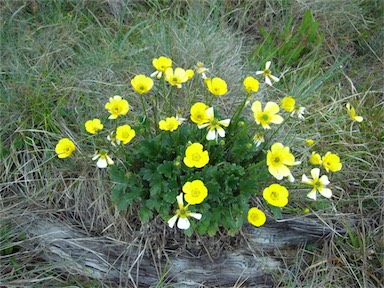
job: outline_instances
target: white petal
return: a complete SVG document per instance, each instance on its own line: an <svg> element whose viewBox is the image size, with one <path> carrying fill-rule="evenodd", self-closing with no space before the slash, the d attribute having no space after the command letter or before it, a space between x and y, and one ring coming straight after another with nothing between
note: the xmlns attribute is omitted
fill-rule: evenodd
<svg viewBox="0 0 384 288"><path fill-rule="evenodd" d="M100 156L100 154L97 154L93 156L92 159L93 160L95 160L99 158Z"/></svg>
<svg viewBox="0 0 384 288"><path fill-rule="evenodd" d="M205 123L207 124L198 125L198 128L201 129L205 128L209 126L209 123Z"/></svg>
<svg viewBox="0 0 384 288"><path fill-rule="evenodd" d="M150 77L154 77L158 75L158 73L160 72L157 71L153 72L151 75L150 73Z"/></svg>
<svg viewBox="0 0 384 288"><path fill-rule="evenodd" d="M300 182L307 184L312 185L312 180L308 179L308 178L304 173L302 176L302 181Z"/></svg>
<svg viewBox="0 0 384 288"><path fill-rule="evenodd" d="M190 227L190 223L188 219L189 218L179 218L177 225L177 226L179 229L183 229L184 230L189 228Z"/></svg>
<svg viewBox="0 0 384 288"><path fill-rule="evenodd" d="M183 193L181 193L176 197L178 204L178 205L180 209L184 207L183 202Z"/></svg>
<svg viewBox="0 0 384 288"><path fill-rule="evenodd" d="M301 163L301 161L295 161L293 165L300 165Z"/></svg>
<svg viewBox="0 0 384 288"><path fill-rule="evenodd" d="M311 174L313 179L316 180L314 179L319 179L320 171L320 169L319 168L315 168L311 170Z"/></svg>
<svg viewBox="0 0 384 288"><path fill-rule="evenodd" d="M209 132L207 134L206 139L209 140L215 140L216 138L216 131L214 130L209 130Z"/></svg>
<svg viewBox="0 0 384 288"><path fill-rule="evenodd" d="M202 218L202 214L198 213L190 212L189 215L190 216L198 220L200 220Z"/></svg>
<svg viewBox="0 0 384 288"><path fill-rule="evenodd" d="M272 83L269 77L266 76L265 79L266 84L269 84L267 85L272 86Z"/></svg>
<svg viewBox="0 0 384 288"><path fill-rule="evenodd" d="M312 191L307 194L307 197L311 199L316 200L316 189L313 189Z"/></svg>
<svg viewBox="0 0 384 288"><path fill-rule="evenodd" d="M206 111L206 114L209 119L214 119L214 112L213 107L209 107Z"/></svg>
<svg viewBox="0 0 384 288"><path fill-rule="evenodd" d="M114 163L114 162L107 154L106 158L108 166L109 165L113 165Z"/></svg>
<svg viewBox="0 0 384 288"><path fill-rule="evenodd" d="M167 221L169 222L167 222L170 227L173 228L174 224L175 224L178 217L178 215L176 215L174 216Z"/></svg>
<svg viewBox="0 0 384 288"><path fill-rule="evenodd" d="M325 175L324 175L320 177L320 182L323 183L324 186L328 185L329 183L330 185L330 182L327 176Z"/></svg>
<svg viewBox="0 0 384 288"><path fill-rule="evenodd" d="M279 78L275 77L277 76L270 75L269 77L275 82L279 82Z"/></svg>
<svg viewBox="0 0 384 288"><path fill-rule="evenodd" d="M265 69L269 69L271 65L271 61L267 61L265 67Z"/></svg>
<svg viewBox="0 0 384 288"><path fill-rule="evenodd" d="M331 189L327 188L321 188L323 189L319 190L320 194L327 198L330 198L332 196L332 192Z"/></svg>
<svg viewBox="0 0 384 288"><path fill-rule="evenodd" d="M295 181L295 179L291 173L288 175L288 178L289 182L294 183Z"/></svg>
<svg viewBox="0 0 384 288"><path fill-rule="evenodd" d="M108 165L107 160L104 158L99 158L99 159L96 164L99 168L106 168Z"/></svg>
<svg viewBox="0 0 384 288"><path fill-rule="evenodd" d="M220 137L224 138L226 134L224 129L220 127L218 129L217 127L217 132Z"/></svg>
<svg viewBox="0 0 384 288"><path fill-rule="evenodd" d="M264 71L256 71L255 75L256 73L256 75L260 75L264 73Z"/></svg>
<svg viewBox="0 0 384 288"><path fill-rule="evenodd" d="M231 119L227 119L219 121L219 125L220 124L225 127L228 127L230 123Z"/></svg>

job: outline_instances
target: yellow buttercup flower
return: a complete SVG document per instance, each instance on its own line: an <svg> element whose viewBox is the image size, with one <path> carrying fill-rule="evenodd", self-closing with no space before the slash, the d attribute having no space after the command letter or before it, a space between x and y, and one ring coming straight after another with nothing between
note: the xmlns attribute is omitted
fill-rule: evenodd
<svg viewBox="0 0 384 288"><path fill-rule="evenodd" d="M186 151L186 155L183 160L186 166L192 168L192 167L201 168L205 166L209 161L209 158L208 151L203 151L203 147L204 146L199 143L194 143L187 147Z"/></svg>
<svg viewBox="0 0 384 288"><path fill-rule="evenodd" d="M305 141L307 146L309 147L314 145L315 141L312 139L308 139L306 140Z"/></svg>
<svg viewBox="0 0 384 288"><path fill-rule="evenodd" d="M288 112L293 112L295 107L295 99L291 96L285 96L281 101L281 108Z"/></svg>
<svg viewBox="0 0 384 288"><path fill-rule="evenodd" d="M200 125L204 124L205 123L209 121L208 117L206 113L206 110L210 107L205 104L201 102L197 102L191 107L190 112L191 116L190 116L192 121L197 124Z"/></svg>
<svg viewBox="0 0 384 288"><path fill-rule="evenodd" d="M102 125L100 119L96 118L95 119L86 121L85 124L85 128L88 133L93 134L97 134L97 132L103 129L103 123Z"/></svg>
<svg viewBox="0 0 384 288"><path fill-rule="evenodd" d="M263 197L270 205L278 207L283 207L287 205L288 203L288 197L289 193L287 189L285 187L278 184L273 184L263 190Z"/></svg>
<svg viewBox="0 0 384 288"><path fill-rule="evenodd" d="M206 84L208 89L213 95L217 96L221 96L228 92L227 87L226 81L220 78L216 77L212 79L210 78L206 78L205 81Z"/></svg>
<svg viewBox="0 0 384 288"><path fill-rule="evenodd" d="M349 116L351 120L359 122L362 122L363 121L363 117L361 116L356 115L355 109L349 104L351 103L347 103L346 106L348 113Z"/></svg>
<svg viewBox="0 0 384 288"><path fill-rule="evenodd" d="M287 176L291 182L295 181L293 177L288 166L299 165L302 162L295 162L294 155L290 153L290 148L284 146L280 143L274 143L271 148L267 153L267 163L269 172L277 179L280 180Z"/></svg>
<svg viewBox="0 0 384 288"><path fill-rule="evenodd" d="M177 118L173 117L168 117L164 120L161 120L159 123L159 128L162 130L166 131L170 131L170 132L174 131L178 128L179 124L179 122Z"/></svg>
<svg viewBox="0 0 384 288"><path fill-rule="evenodd" d="M277 82L279 81L279 78L276 77L271 74L270 65L271 67L271 61L267 61L265 67L265 69L261 71L257 71L256 74L257 75L258 75L262 74L265 78L265 83L269 85L270 86L272 86L272 81Z"/></svg>
<svg viewBox="0 0 384 288"><path fill-rule="evenodd" d="M330 183L327 176L325 175L319 177L320 175L320 170L319 168L315 168L311 170L312 180L308 178L305 174L303 175L302 176L302 182L313 186L313 188L307 195L307 197L316 200L316 191L319 191L320 194L329 199L332 195L332 191L328 188L325 187Z"/></svg>
<svg viewBox="0 0 384 288"><path fill-rule="evenodd" d="M206 136L207 141L208 140L216 140L217 142L218 136L223 137L225 137L225 130L221 127L228 127L230 123L230 119L220 120L216 119L214 116L214 112L213 107L211 107L206 110L207 119L208 117L208 122L201 125L198 125L198 128L201 129L208 127L208 132Z"/></svg>
<svg viewBox="0 0 384 288"><path fill-rule="evenodd" d="M135 91L141 94L145 94L149 92L152 88L154 84L153 80L149 77L144 76L146 75L139 74L141 75L136 75L131 81L131 85L132 85Z"/></svg>
<svg viewBox="0 0 384 288"><path fill-rule="evenodd" d="M248 222L257 227L263 226L266 221L266 216L264 212L255 207L249 209L247 219L248 217Z"/></svg>
<svg viewBox="0 0 384 288"><path fill-rule="evenodd" d="M107 109L111 114L108 119L115 119L119 116L123 116L127 114L130 108L130 107L127 101L121 98L123 97L119 96L115 96L110 98L108 103L105 104L105 109Z"/></svg>
<svg viewBox="0 0 384 288"><path fill-rule="evenodd" d="M177 209L176 214L168 220L168 224L172 229L178 219L177 226L178 228L184 230L189 228L190 227L190 223L188 217L192 217L198 220L202 219L202 214L188 211L188 208L190 204L185 205L184 207L183 197L183 193L181 193L176 197L179 209Z"/></svg>
<svg viewBox="0 0 384 288"><path fill-rule="evenodd" d="M252 105L251 110L253 111L255 120L257 124L261 124L264 129L268 129L272 128L268 125L271 123L276 124L280 124L283 122L283 118L280 115L276 114L280 111L279 105L273 102L268 102L265 107L264 112L262 109L261 102L259 101L255 101Z"/></svg>
<svg viewBox="0 0 384 288"><path fill-rule="evenodd" d="M161 57L153 59L152 63L156 70L156 71L151 74L150 76L152 77L156 77L159 79L160 79L167 68L171 68L172 66L172 60L166 57L162 56Z"/></svg>
<svg viewBox="0 0 384 288"><path fill-rule="evenodd" d="M187 182L184 184L182 189L185 194L185 200L190 204L198 204L202 203L207 196L208 194L208 190L204 184L201 180L195 180L191 182Z"/></svg>
<svg viewBox="0 0 384 288"><path fill-rule="evenodd" d="M322 164L322 160L320 154L316 153L317 152L312 152L312 153L309 159L310 163L314 165L320 165Z"/></svg>
<svg viewBox="0 0 384 288"><path fill-rule="evenodd" d="M259 89L259 81L253 77L251 76L249 76L244 79L243 84L245 91L249 93L253 92L257 92Z"/></svg>
<svg viewBox="0 0 384 288"><path fill-rule="evenodd" d="M177 86L175 87L180 88L183 86L181 84L187 81L188 81L188 76L185 70L181 68L177 68L174 70L171 68L167 68L164 73L165 73L165 80L173 86Z"/></svg>
<svg viewBox="0 0 384 288"><path fill-rule="evenodd" d="M340 157L337 155L330 152L327 152L322 158L322 163L326 171L329 172L329 171L334 172L341 170L342 166L342 164L340 161Z"/></svg>
<svg viewBox="0 0 384 288"><path fill-rule="evenodd" d="M124 144L126 144L130 142L135 136L135 132L130 126L130 125L125 124L127 125L124 125L117 127L116 132L116 139L121 141Z"/></svg>
<svg viewBox="0 0 384 288"><path fill-rule="evenodd" d="M194 71L191 69L189 69L184 72L187 74L188 80L192 79L194 75Z"/></svg>
<svg viewBox="0 0 384 288"><path fill-rule="evenodd" d="M96 164L98 168L105 168L109 165L113 165L114 163L114 162L109 156L107 152L108 151L102 150L100 152L96 151L94 156L93 156L92 160L98 160Z"/></svg>
<svg viewBox="0 0 384 288"><path fill-rule="evenodd" d="M65 158L70 156L76 149L76 148L73 142L68 138L64 138L60 139L55 148L55 151L59 159L60 158Z"/></svg>

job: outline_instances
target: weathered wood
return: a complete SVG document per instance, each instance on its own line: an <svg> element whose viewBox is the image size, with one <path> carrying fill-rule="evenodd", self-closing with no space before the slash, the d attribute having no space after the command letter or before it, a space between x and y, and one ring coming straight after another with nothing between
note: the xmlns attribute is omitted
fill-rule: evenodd
<svg viewBox="0 0 384 288"><path fill-rule="evenodd" d="M148 287L156 284L163 275L165 283L172 283L172 287L199 287L199 283L209 287L231 287L236 283L245 283L249 287L255 285L259 287L274 287L272 273L277 271L283 264L281 259L273 255L273 251L293 250L295 246L318 240L332 231L330 227L321 224L321 222L307 219L297 219L280 222L269 221L261 228L246 227L243 232L247 239L247 245L233 251L223 250L218 257L213 259L208 255L197 257L185 252L180 254L168 253L157 258L145 255L135 243L127 243L104 237L90 237L76 227L69 226L61 220L36 215L34 218L20 219L19 227L27 232L32 244L44 249L43 256L47 261L59 264L62 269L95 279L99 279L107 283L111 286Z"/></svg>

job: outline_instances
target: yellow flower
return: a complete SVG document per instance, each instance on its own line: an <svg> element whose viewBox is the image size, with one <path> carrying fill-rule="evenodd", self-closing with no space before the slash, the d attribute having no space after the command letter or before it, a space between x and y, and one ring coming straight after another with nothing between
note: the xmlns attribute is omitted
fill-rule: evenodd
<svg viewBox="0 0 384 288"><path fill-rule="evenodd" d="M322 163L322 162L320 154L316 153L317 152L312 152L312 153L309 159L310 163L314 165L321 165Z"/></svg>
<svg viewBox="0 0 384 288"><path fill-rule="evenodd" d="M202 203L207 196L208 194L208 190L204 184L201 180L195 180L191 182L187 182L184 184L182 189L185 194L185 200L190 204L198 204Z"/></svg>
<svg viewBox="0 0 384 288"><path fill-rule="evenodd" d="M191 168L193 167L200 168L204 167L209 161L209 158L208 151L203 151L203 147L204 146L199 143L194 143L187 147L186 151L186 155L183 160L186 166L190 167Z"/></svg>
<svg viewBox="0 0 384 288"><path fill-rule="evenodd" d="M190 227L190 223L188 219L188 217L192 217L198 220L200 220L203 214L191 212L188 210L189 204L185 206L184 207L183 198L183 193L179 193L181 194L176 197L179 209L177 209L176 214L171 218L167 222L170 227L173 228L178 218L177 227L184 230L189 228Z"/></svg>
<svg viewBox="0 0 384 288"><path fill-rule="evenodd" d="M214 112L213 107L211 107L206 110L206 114L209 122L201 125L198 125L198 128L201 129L208 127L209 128L206 137L207 140L216 140L217 142L218 136L223 137L225 137L225 130L220 126L228 127L230 123L230 119L220 120L216 119L214 116Z"/></svg>
<svg viewBox="0 0 384 288"><path fill-rule="evenodd" d="M259 89L259 81L253 77L251 76L249 76L244 79L243 84L245 91L249 93L253 92L257 92Z"/></svg>
<svg viewBox="0 0 384 288"><path fill-rule="evenodd" d="M270 205L278 207L283 207L287 205L288 203L288 197L289 193L287 189L285 187L278 184L273 184L263 190L263 197Z"/></svg>
<svg viewBox="0 0 384 288"><path fill-rule="evenodd" d="M167 117L166 120L161 120L159 123L159 127L161 130L168 131L172 132L173 131L177 129L179 125L179 121L174 117Z"/></svg>
<svg viewBox="0 0 384 288"><path fill-rule="evenodd" d="M165 80L171 84L172 86L176 86L177 88L181 88L182 86L181 84L187 81L188 81L188 76L185 70L181 68L177 68L174 70L171 68L167 68L164 73L165 73Z"/></svg>
<svg viewBox="0 0 384 288"><path fill-rule="evenodd" d="M293 112L295 107L295 99L291 96L285 96L281 101L281 108L288 112Z"/></svg>
<svg viewBox="0 0 384 288"><path fill-rule="evenodd" d="M315 141L312 139L308 139L306 140L305 141L307 146L309 147L314 145Z"/></svg>
<svg viewBox="0 0 384 288"><path fill-rule="evenodd" d="M271 67L271 61L267 61L265 67L265 69L261 71L257 71L256 74L257 75L258 75L262 74L265 78L265 82L270 86L272 86L272 82L273 81L276 82L280 81L278 80L280 79L276 77L271 74L270 65ZM272 80L271 82L271 78Z"/></svg>
<svg viewBox="0 0 384 288"><path fill-rule="evenodd" d="M342 166L342 164L340 161L340 157L337 155L330 152L327 152L322 158L322 163L327 172L331 171L334 172L341 170Z"/></svg>
<svg viewBox="0 0 384 288"><path fill-rule="evenodd" d="M227 86L226 82L223 79L216 77L212 79L210 78L206 78L205 81L206 84L208 89L213 95L217 96L221 96L227 93Z"/></svg>
<svg viewBox="0 0 384 288"><path fill-rule="evenodd" d="M124 144L126 144L130 142L135 136L135 132L128 124L117 127L116 132L116 139L121 141Z"/></svg>
<svg viewBox="0 0 384 288"><path fill-rule="evenodd" d="M266 221L266 217L265 213L257 208L253 207L248 211L248 222L257 227L263 226Z"/></svg>
<svg viewBox="0 0 384 288"><path fill-rule="evenodd" d="M94 118L96 119L86 121L85 124L85 128L87 132L91 134L95 134L99 131L103 129L103 123L102 125L100 119Z"/></svg>
<svg viewBox="0 0 384 288"><path fill-rule="evenodd" d="M308 178L305 174L303 175L302 176L302 183L308 184L313 186L313 188L307 195L307 197L311 199L316 200L316 191L319 191L321 195L322 195L327 198L330 198L332 195L332 191L328 188L325 187L330 183L327 176L325 175L324 175L319 178L320 173L320 169L319 168L315 168L311 170L311 173L313 180L309 179Z"/></svg>
<svg viewBox="0 0 384 288"><path fill-rule="evenodd" d="M289 181L293 182L294 180L289 168L286 166L291 166L300 164L302 162L295 162L294 155L290 153L290 147L285 147L280 143L274 143L271 148L267 153L267 163L269 172L277 179L282 181L283 177L289 177Z"/></svg>
<svg viewBox="0 0 384 288"><path fill-rule="evenodd" d="M191 107L190 112L191 116L191 120L199 125L201 125L205 123L209 120L207 115L206 112L206 110L210 107L205 104L201 102L197 102Z"/></svg>
<svg viewBox="0 0 384 288"><path fill-rule="evenodd" d="M107 109L111 114L108 119L115 119L119 116L122 116L127 114L130 108L130 107L127 101L121 98L123 97L119 96L115 96L110 98L108 103L105 104L105 109Z"/></svg>
<svg viewBox="0 0 384 288"><path fill-rule="evenodd" d="M196 66L195 67L196 72L201 75L203 79L206 79L207 77L205 73L209 71L207 68L205 68L203 63L201 62L197 62Z"/></svg>
<svg viewBox="0 0 384 288"><path fill-rule="evenodd" d="M76 148L73 142L68 138L64 138L60 139L55 148L55 151L59 159L60 158L65 158L70 156L76 149Z"/></svg>
<svg viewBox="0 0 384 288"><path fill-rule="evenodd" d="M194 75L194 71L191 69L189 69L184 72L187 74L188 80L192 79Z"/></svg>
<svg viewBox="0 0 384 288"><path fill-rule="evenodd" d="M152 77L156 77L159 79L160 79L167 68L171 68L172 66L172 60L166 57L162 56L161 57L153 59L152 63L156 70L156 71L151 74L150 76Z"/></svg>
<svg viewBox="0 0 384 288"><path fill-rule="evenodd" d="M363 117L361 116L357 116L355 110L350 104L351 103L347 103L346 106L348 113L349 117L354 121L361 122L363 121Z"/></svg>
<svg viewBox="0 0 384 288"><path fill-rule="evenodd" d="M265 107L264 112L262 109L261 102L259 101L255 101L252 105L251 110L253 111L255 120L257 124L261 124L264 129L270 129L269 123L277 124L281 124L283 121L283 119L280 115L276 114L280 111L279 105L273 102L268 102Z"/></svg>
<svg viewBox="0 0 384 288"><path fill-rule="evenodd" d="M144 76L146 75L139 74L141 75L136 75L131 81L131 85L132 85L135 91L141 94L145 94L149 92L152 88L154 84L153 80L149 77Z"/></svg>
<svg viewBox="0 0 384 288"><path fill-rule="evenodd" d="M105 168L109 165L113 165L114 163L114 161L108 156L107 151L103 150L101 150L99 154L98 151L96 151L94 156L93 156L92 160L98 160L96 164L98 168Z"/></svg>

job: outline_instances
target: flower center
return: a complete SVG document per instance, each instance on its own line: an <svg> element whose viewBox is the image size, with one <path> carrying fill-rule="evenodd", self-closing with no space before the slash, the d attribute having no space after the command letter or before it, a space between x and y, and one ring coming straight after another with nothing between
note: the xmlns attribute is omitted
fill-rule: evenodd
<svg viewBox="0 0 384 288"><path fill-rule="evenodd" d="M179 209L178 213L179 211L179 217L182 218L187 218L188 214L187 216L187 210L183 208L181 209Z"/></svg>
<svg viewBox="0 0 384 288"><path fill-rule="evenodd" d="M277 192L273 191L273 193L272 191L270 195L271 199L276 200L280 199L279 198L279 194Z"/></svg>
<svg viewBox="0 0 384 288"><path fill-rule="evenodd" d="M267 114L263 113L261 117L261 118L263 121L267 121L269 118L269 116Z"/></svg>
<svg viewBox="0 0 384 288"><path fill-rule="evenodd" d="M145 90L145 88L142 84L142 87L141 85L139 89L141 90Z"/></svg>
<svg viewBox="0 0 384 288"><path fill-rule="evenodd" d="M122 133L123 138L126 138L124 139L129 138L129 133L130 132L126 131Z"/></svg>
<svg viewBox="0 0 384 288"><path fill-rule="evenodd" d="M192 160L195 161L200 161L201 157L200 153L194 153L192 156Z"/></svg>
<svg viewBox="0 0 384 288"><path fill-rule="evenodd" d="M264 77L265 76L270 76L271 75L271 71L268 69L267 69L263 70Z"/></svg>
<svg viewBox="0 0 384 288"><path fill-rule="evenodd" d="M250 215L250 218L253 220L251 221L257 222L258 218L259 218L257 214L255 213L254 213Z"/></svg>
<svg viewBox="0 0 384 288"><path fill-rule="evenodd" d="M193 189L191 193L192 196L194 197L198 197L200 194L200 190L198 189Z"/></svg>
<svg viewBox="0 0 384 288"><path fill-rule="evenodd" d="M281 161L279 157L278 156L274 158L274 162L276 163L280 163L280 161Z"/></svg>
<svg viewBox="0 0 384 288"><path fill-rule="evenodd" d="M315 188L319 188L323 185L322 184L321 182L317 180L317 181L313 183L313 185Z"/></svg>
<svg viewBox="0 0 384 288"><path fill-rule="evenodd" d="M112 109L116 112L119 112L120 108L117 106L116 106Z"/></svg>

